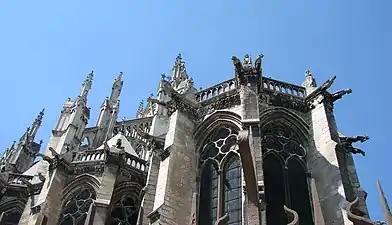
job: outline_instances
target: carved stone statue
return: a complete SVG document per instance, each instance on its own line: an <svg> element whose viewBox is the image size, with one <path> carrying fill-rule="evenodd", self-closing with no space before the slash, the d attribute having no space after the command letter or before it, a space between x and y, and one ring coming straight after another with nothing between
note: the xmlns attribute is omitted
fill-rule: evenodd
<svg viewBox="0 0 392 225"><path fill-rule="evenodd" d="M305 72L305 76L306 78L303 84L301 85L304 87L317 87L316 81L313 76L311 72L309 71L311 70L306 70Z"/></svg>
<svg viewBox="0 0 392 225"><path fill-rule="evenodd" d="M265 57L261 54L256 58L255 63L255 69L259 74L261 71L261 63L263 57Z"/></svg>

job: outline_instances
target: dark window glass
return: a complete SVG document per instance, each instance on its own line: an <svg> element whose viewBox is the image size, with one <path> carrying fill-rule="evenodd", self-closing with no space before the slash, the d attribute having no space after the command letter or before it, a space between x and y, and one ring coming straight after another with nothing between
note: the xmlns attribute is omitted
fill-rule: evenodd
<svg viewBox="0 0 392 225"><path fill-rule="evenodd" d="M88 186L79 188L65 204L63 207L59 222L60 225L75 225L84 224L85 220L86 220L88 211L91 205L96 198L95 192L90 188Z"/></svg>
<svg viewBox="0 0 392 225"><path fill-rule="evenodd" d="M241 166L239 157L233 154L226 163L224 167L223 184L223 189L224 195L222 196L224 201L223 202L223 213L229 213L229 219L228 224L237 225L241 225L242 194L241 189Z"/></svg>
<svg viewBox="0 0 392 225"><path fill-rule="evenodd" d="M136 225L138 216L138 210L139 208L137 202L133 196L127 195L123 195L121 199L116 202L112 207L111 214L111 221L108 223L111 225Z"/></svg>
<svg viewBox="0 0 392 225"><path fill-rule="evenodd" d="M200 160L201 170L199 211L199 225L213 225L219 216L220 217L229 212L230 219L228 224L236 224L240 225L242 220L242 172L241 162L237 152L238 147L236 146L237 138L237 132L229 127L222 127L214 134L211 137L204 146L202 150ZM218 215L218 210L220 203L222 208L221 215ZM223 166L223 161L226 157L228 159ZM218 169L224 172L219 174L217 173ZM221 193L219 193L219 185L221 185Z"/></svg>

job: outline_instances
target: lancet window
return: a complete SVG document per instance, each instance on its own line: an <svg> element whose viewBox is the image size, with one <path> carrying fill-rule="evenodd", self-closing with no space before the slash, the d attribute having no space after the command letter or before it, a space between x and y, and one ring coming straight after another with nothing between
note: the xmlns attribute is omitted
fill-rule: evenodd
<svg viewBox="0 0 392 225"><path fill-rule="evenodd" d="M285 225L289 222L284 209L284 205L296 211L299 215L299 225L309 225L314 224L312 215L308 181L307 179L306 158L306 151L294 133L283 124L275 124L263 130L262 146L263 154L263 169L264 177L267 220L267 225Z"/></svg>
<svg viewBox="0 0 392 225"><path fill-rule="evenodd" d="M87 217L90 206L96 198L96 193L91 187L87 186L83 186L76 190L71 196L65 203L63 207L62 212L60 216L59 225L84 225Z"/></svg>
<svg viewBox="0 0 392 225"><path fill-rule="evenodd" d="M200 167L201 176L200 181L199 220L199 224L208 225L213 225L218 218L228 213L230 218L228 224L233 225L240 225L242 220L242 171L241 162L238 153L238 146L236 145L237 137L237 131L231 127L220 127L208 140L201 150Z"/></svg>

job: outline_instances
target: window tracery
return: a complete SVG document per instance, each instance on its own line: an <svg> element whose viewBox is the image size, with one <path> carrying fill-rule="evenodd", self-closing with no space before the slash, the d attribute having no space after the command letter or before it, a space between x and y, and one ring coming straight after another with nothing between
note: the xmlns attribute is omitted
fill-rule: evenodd
<svg viewBox="0 0 392 225"><path fill-rule="evenodd" d="M138 206L137 201L133 196L129 195L124 195L112 206L111 215L111 220L109 224L112 225L136 225L138 216Z"/></svg>
<svg viewBox="0 0 392 225"><path fill-rule="evenodd" d="M90 206L96 198L96 194L91 188L87 186L83 186L76 191L74 193L70 199L64 204L62 212L60 217L59 224L62 225L84 225Z"/></svg>
<svg viewBox="0 0 392 225"><path fill-rule="evenodd" d="M220 217L224 214L228 213L230 217L228 224L234 225L241 224L242 218L242 182L241 178L242 174L241 167L241 162L237 152L238 148L236 144L238 131L230 127L221 127L217 132L212 135L202 149L201 153L200 162L201 177L200 181L199 224L203 224L210 225L214 224L218 217Z"/></svg>
<svg viewBox="0 0 392 225"><path fill-rule="evenodd" d="M267 224L278 225L287 224L287 220L283 206L285 205L294 210L299 214L299 225L306 225L314 224L311 209L310 196L307 177L306 160L306 150L299 141L299 137L294 133L284 124L277 123L263 129L262 147L263 155L263 168L265 187L265 195L267 206Z"/></svg>

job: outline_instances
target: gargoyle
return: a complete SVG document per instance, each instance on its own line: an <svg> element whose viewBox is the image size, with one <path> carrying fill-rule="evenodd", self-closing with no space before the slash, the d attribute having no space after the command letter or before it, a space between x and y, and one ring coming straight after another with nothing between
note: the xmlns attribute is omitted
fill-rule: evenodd
<svg viewBox="0 0 392 225"><path fill-rule="evenodd" d="M345 90L338 91L334 93L331 94L331 98L332 102L333 102L342 98L343 96L347 94L351 94L352 92L352 90L350 89L343 89Z"/></svg>
<svg viewBox="0 0 392 225"><path fill-rule="evenodd" d="M53 159L48 156L47 156L44 154L40 153L36 153L36 157L40 157L45 161L46 161L50 164L51 164L55 161Z"/></svg>
<svg viewBox="0 0 392 225"><path fill-rule="evenodd" d="M235 67L236 71L240 73L242 70L242 64L240 60L235 56L231 56L233 57L231 58Z"/></svg>
<svg viewBox="0 0 392 225"><path fill-rule="evenodd" d="M362 150L358 148L352 146L353 143L361 141L360 142L362 143L368 140L369 138L369 136L355 136L353 137L340 137L340 140L343 147L349 152L354 154L358 154L358 153L364 156L365 156L365 152Z"/></svg>
<svg viewBox="0 0 392 225"><path fill-rule="evenodd" d="M321 86L320 85L320 90L323 91L327 91L327 89L329 89L332 85L334 81L336 78L336 76L334 76L328 80Z"/></svg>
<svg viewBox="0 0 392 225"><path fill-rule="evenodd" d="M350 137L340 137L340 140L343 144L343 142L352 144L353 143L361 141L360 142L362 143L368 140L369 140L369 136L352 136Z"/></svg>
<svg viewBox="0 0 392 225"><path fill-rule="evenodd" d="M61 158L61 155L55 151L55 149L51 147L49 147L49 150L54 157L57 158ZM67 144L68 148L69 148L69 147Z"/></svg>
<svg viewBox="0 0 392 225"><path fill-rule="evenodd" d="M39 172L38 175L39 180L43 182L45 182L46 178L43 176L41 172Z"/></svg>
<svg viewBox="0 0 392 225"><path fill-rule="evenodd" d="M255 68L257 72L261 72L261 63L263 56L264 58L263 54L262 54L258 56L255 61Z"/></svg>

